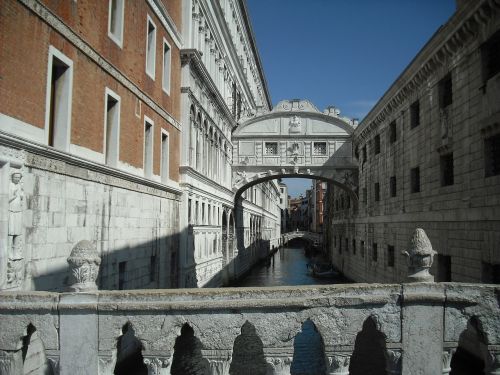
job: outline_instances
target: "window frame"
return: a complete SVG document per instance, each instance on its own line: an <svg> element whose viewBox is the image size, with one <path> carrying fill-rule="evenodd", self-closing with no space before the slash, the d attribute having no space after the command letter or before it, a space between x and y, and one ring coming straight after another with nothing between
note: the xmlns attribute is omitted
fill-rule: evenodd
<svg viewBox="0 0 500 375"><path fill-rule="evenodd" d="M152 178L154 169L154 134L155 128L154 121L150 118L144 114L143 129L143 168L144 178ZM146 144L146 126L147 122L151 127L151 166L146 171L146 153L147 149Z"/></svg>
<svg viewBox="0 0 500 375"><path fill-rule="evenodd" d="M104 126L105 126L103 147L104 159L105 164L112 167L117 167L119 161L120 149L121 107L121 97L112 90L105 86ZM112 98L118 103L114 104L118 106L117 111L117 116L116 143L116 147L115 154L116 161L108 162L108 154L107 149L109 140L108 137L108 109L107 105L108 101L108 97Z"/></svg>
<svg viewBox="0 0 500 375"><path fill-rule="evenodd" d="M172 50L171 46L168 42L165 37L163 37L162 48L162 88L165 93L169 96L170 96L171 92L171 79L172 65L171 67L172 59ZM168 87L165 83L165 78L166 74L165 69L165 46L169 47L168 48Z"/></svg>
<svg viewBox="0 0 500 375"><path fill-rule="evenodd" d="M124 14L125 0L109 0L108 15L108 36L119 48L123 49L124 22ZM116 16L120 18L120 26L119 35L115 35L111 30L112 8L112 1L117 1L120 5L118 10L120 14Z"/></svg>
<svg viewBox="0 0 500 375"><path fill-rule="evenodd" d="M157 31L157 27L152 18L148 13L147 17L146 28L146 42L145 65L145 71L148 76L153 80L155 80L156 62L156 43ZM152 58L152 67L151 72L148 68L149 50L150 45L149 40L149 27L150 23L154 29L153 42L154 46L151 53L152 55L151 60Z"/></svg>

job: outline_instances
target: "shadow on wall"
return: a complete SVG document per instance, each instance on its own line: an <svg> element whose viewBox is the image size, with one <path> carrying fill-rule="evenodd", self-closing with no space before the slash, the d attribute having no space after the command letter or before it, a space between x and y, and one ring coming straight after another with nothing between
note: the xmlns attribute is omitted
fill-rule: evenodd
<svg viewBox="0 0 500 375"><path fill-rule="evenodd" d="M134 245L136 246L126 246L121 248L100 252L101 261L96 282L100 290L139 289L164 288L177 288L179 275L179 233L172 236L161 237ZM49 269L52 271L42 274L37 273L32 279L34 290L53 291L60 292L69 290L74 281L69 266ZM50 258L45 261L50 262Z"/></svg>

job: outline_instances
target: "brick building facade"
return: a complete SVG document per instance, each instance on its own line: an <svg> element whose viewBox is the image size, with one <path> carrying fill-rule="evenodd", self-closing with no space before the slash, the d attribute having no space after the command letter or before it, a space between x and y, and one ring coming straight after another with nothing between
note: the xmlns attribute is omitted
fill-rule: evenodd
<svg viewBox="0 0 500 375"><path fill-rule="evenodd" d="M0 222L0 289L63 289L68 282L66 260L74 244L83 239L95 243L102 256L100 287L106 289L175 286L177 264L171 264L171 251L178 235L180 134L180 95L181 1L144 0L131 2L122 0L82 2L65 1L7 0L0 3L0 149L0 206L2 210ZM22 233L16 236L9 232L14 215L8 207L14 190L24 197L21 215ZM23 176L17 188L10 180L16 172Z"/></svg>

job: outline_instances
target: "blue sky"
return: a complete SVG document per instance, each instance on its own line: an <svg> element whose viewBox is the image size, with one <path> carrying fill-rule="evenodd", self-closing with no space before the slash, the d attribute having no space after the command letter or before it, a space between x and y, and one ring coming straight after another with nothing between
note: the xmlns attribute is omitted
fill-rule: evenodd
<svg viewBox="0 0 500 375"><path fill-rule="evenodd" d="M362 119L439 27L446 22L455 10L455 0L247 0L251 20L273 104L285 99L298 98L309 99L322 111L327 105L333 105L340 109L342 115ZM306 179L286 179L291 196L296 196L312 183Z"/></svg>

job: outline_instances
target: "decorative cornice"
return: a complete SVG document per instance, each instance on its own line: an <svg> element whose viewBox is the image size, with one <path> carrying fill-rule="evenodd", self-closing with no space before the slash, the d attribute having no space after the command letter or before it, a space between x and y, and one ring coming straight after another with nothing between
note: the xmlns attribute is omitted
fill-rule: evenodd
<svg viewBox="0 0 500 375"><path fill-rule="evenodd" d="M420 89L434 73L459 51L471 38L477 35L480 26L487 23L500 8L500 0L485 0L476 2L470 1L456 12L448 22L438 30L395 81L360 124L355 132L355 138L368 139L370 133L399 108L412 93Z"/></svg>
<svg viewBox="0 0 500 375"><path fill-rule="evenodd" d="M189 64L208 88L210 95L215 101L217 103L220 110L226 117L231 128L236 127L236 122L232 114L220 93L201 59L201 55L199 51L195 49L183 49L181 52L181 65ZM180 91L184 93L192 91L190 87L182 87Z"/></svg>
<svg viewBox="0 0 500 375"><path fill-rule="evenodd" d="M174 127L181 131L181 124L169 113L159 105L126 76L102 56L98 53L86 42L61 20L58 16L54 14L44 5L37 0L19 0L23 5L65 38L104 71L111 76L140 99Z"/></svg>
<svg viewBox="0 0 500 375"><path fill-rule="evenodd" d="M181 174L185 174L217 190L230 196L234 195L233 191L205 176L189 166L179 166L179 170ZM194 187L190 183L183 182L179 184L184 187L187 186ZM220 200L220 195L216 197Z"/></svg>
<svg viewBox="0 0 500 375"><path fill-rule="evenodd" d="M23 150L27 152L25 164L33 168L46 170L61 174L70 176L81 179L114 186L125 189L172 199L179 200L182 190L169 186L104 165L99 164L50 147L29 141L26 141L21 138L0 131L0 145L10 147L14 149ZM67 166L82 168L84 172L70 168Z"/></svg>

